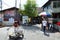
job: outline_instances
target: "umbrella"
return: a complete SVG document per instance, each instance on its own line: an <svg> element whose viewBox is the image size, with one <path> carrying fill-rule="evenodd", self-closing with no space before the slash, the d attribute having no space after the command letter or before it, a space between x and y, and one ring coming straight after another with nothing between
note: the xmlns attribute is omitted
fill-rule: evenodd
<svg viewBox="0 0 60 40"><path fill-rule="evenodd" d="M47 12L42 12L38 15L41 16L51 16L51 14Z"/></svg>

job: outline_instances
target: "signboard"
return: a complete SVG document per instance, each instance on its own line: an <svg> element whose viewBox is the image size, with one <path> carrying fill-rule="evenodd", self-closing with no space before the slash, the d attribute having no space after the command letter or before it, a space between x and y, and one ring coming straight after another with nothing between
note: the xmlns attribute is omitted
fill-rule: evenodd
<svg viewBox="0 0 60 40"><path fill-rule="evenodd" d="M0 14L0 21L3 21L3 14Z"/></svg>
<svg viewBox="0 0 60 40"><path fill-rule="evenodd" d="M5 14L9 15L10 16L14 16L15 14L14 15L14 10L8 10L4 12L6 13Z"/></svg>
<svg viewBox="0 0 60 40"><path fill-rule="evenodd" d="M14 23L14 18L9 18L9 23Z"/></svg>
<svg viewBox="0 0 60 40"><path fill-rule="evenodd" d="M0 18L3 18L4 14L0 14Z"/></svg>
<svg viewBox="0 0 60 40"><path fill-rule="evenodd" d="M28 16L23 16L22 19L22 23L24 24L28 22Z"/></svg>

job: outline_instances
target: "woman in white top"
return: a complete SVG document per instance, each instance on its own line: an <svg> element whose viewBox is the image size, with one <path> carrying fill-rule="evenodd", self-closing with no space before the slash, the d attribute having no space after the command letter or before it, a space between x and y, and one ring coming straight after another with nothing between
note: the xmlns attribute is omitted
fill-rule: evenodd
<svg viewBox="0 0 60 40"><path fill-rule="evenodd" d="M45 35L46 25L47 27L47 22L44 18L42 21L42 24L44 33Z"/></svg>

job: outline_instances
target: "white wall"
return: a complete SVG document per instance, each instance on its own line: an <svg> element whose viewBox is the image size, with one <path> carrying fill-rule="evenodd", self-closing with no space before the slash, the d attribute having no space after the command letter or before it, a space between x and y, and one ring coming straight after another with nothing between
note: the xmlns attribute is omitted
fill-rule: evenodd
<svg viewBox="0 0 60 40"><path fill-rule="evenodd" d="M53 8L53 13L59 13L60 12L60 8Z"/></svg>

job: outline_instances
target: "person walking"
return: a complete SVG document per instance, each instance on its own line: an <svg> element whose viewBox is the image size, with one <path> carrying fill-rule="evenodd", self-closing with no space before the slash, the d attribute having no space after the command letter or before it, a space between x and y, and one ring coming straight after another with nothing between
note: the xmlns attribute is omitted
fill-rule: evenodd
<svg viewBox="0 0 60 40"><path fill-rule="evenodd" d="M47 22L44 18L42 21L42 23L44 34L46 34L46 30Z"/></svg>
<svg viewBox="0 0 60 40"><path fill-rule="evenodd" d="M48 18L48 25L49 23L48 28L49 31L53 31L53 24L52 20L54 20L52 18Z"/></svg>

